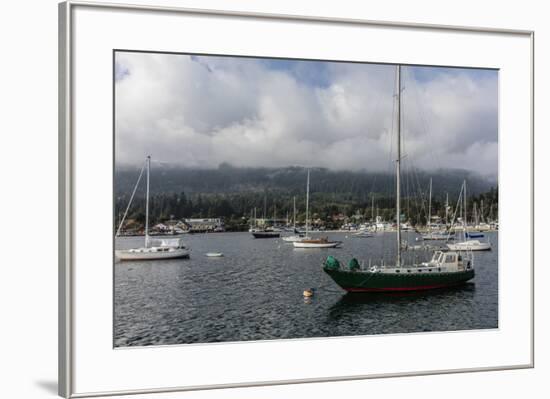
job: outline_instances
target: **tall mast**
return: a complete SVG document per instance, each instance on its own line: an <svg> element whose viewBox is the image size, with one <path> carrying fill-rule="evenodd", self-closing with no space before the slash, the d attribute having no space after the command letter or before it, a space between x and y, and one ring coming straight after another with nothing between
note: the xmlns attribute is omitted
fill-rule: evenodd
<svg viewBox="0 0 550 399"><path fill-rule="evenodd" d="M147 162L145 162L145 163L142 167L136 183L135 185L128 204L123 215L116 232L116 236L118 236L120 232L127 215L140 182L143 174L147 166Z"/></svg>
<svg viewBox="0 0 550 399"><path fill-rule="evenodd" d="M428 225L428 231L431 232L431 214L432 204L431 206L432 200L432 178L430 178L429 193L429 200L428 219L427 223Z"/></svg>
<svg viewBox="0 0 550 399"><path fill-rule="evenodd" d="M401 172L400 168L401 148L401 78L401 65L397 65L397 99L398 103L397 112L397 149L396 172L396 209L397 231L397 259L396 261L397 267L401 267L401 239L400 210L400 176Z"/></svg>
<svg viewBox="0 0 550 399"><path fill-rule="evenodd" d="M448 225L448 218L449 204L448 193L446 193L445 213L445 224Z"/></svg>
<svg viewBox="0 0 550 399"><path fill-rule="evenodd" d="M466 179L464 182L464 216L465 224L467 227L467 196Z"/></svg>
<svg viewBox="0 0 550 399"><path fill-rule="evenodd" d="M467 227L467 203L466 184L466 180L464 180L464 235L466 239Z"/></svg>
<svg viewBox="0 0 550 399"><path fill-rule="evenodd" d="M293 200L293 226L295 230L296 228L296 198L294 195Z"/></svg>
<svg viewBox="0 0 550 399"><path fill-rule="evenodd" d="M146 210L145 231L145 247L148 247L149 241L149 202L150 180L150 156L147 156L146 181Z"/></svg>
<svg viewBox="0 0 550 399"><path fill-rule="evenodd" d="M308 236L309 220L308 222L309 202L309 194L310 174L310 170L308 169L307 177L306 194L306 237Z"/></svg>
<svg viewBox="0 0 550 399"><path fill-rule="evenodd" d="M372 196L371 212L371 221L372 221L376 220L374 218L374 196Z"/></svg>

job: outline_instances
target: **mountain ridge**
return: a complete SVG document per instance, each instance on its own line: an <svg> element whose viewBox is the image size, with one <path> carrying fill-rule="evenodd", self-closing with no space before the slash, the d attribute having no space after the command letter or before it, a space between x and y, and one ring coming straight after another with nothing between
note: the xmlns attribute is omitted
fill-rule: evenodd
<svg viewBox="0 0 550 399"><path fill-rule="evenodd" d="M150 189L152 194L185 192L191 194L256 193L282 192L292 195L302 195L305 189L307 169L310 170L311 179L310 192L347 193L363 197L367 195L389 195L395 191L395 175L388 173L364 170L354 171L335 170L319 167L290 166L278 168L267 168L237 167L223 163L217 168L187 168L170 165L153 165L151 169ZM469 195L477 195L497 186L498 182L473 172L462 169L440 169L436 171L412 170L402 172L402 195L406 196L421 192L427 192L431 177L433 186L432 192L435 198L448 194L452 197L458 196L463 180L467 181ZM126 166L115 169L115 192L116 196L131 193L139 174L140 168ZM140 184L138 191L143 191L144 184Z"/></svg>

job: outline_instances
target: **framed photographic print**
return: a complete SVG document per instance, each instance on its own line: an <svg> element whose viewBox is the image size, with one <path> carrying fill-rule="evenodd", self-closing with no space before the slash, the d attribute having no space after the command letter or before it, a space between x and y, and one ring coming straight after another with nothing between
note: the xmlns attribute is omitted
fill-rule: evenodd
<svg viewBox="0 0 550 399"><path fill-rule="evenodd" d="M533 367L533 32L360 20L65 1L60 9L60 396L73 397L175 391Z"/></svg>

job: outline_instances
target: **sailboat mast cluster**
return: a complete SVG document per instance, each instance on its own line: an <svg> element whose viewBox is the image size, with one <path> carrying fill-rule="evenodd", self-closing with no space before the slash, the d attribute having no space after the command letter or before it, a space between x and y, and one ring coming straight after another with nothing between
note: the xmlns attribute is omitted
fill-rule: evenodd
<svg viewBox="0 0 550 399"><path fill-rule="evenodd" d="M146 209L145 232L145 246L148 247L149 245L149 205L150 183L150 167L151 157L147 155L146 162Z"/></svg>
<svg viewBox="0 0 550 399"><path fill-rule="evenodd" d="M309 228L309 195L310 175L310 171L308 168L307 175L306 195L306 216L305 227L306 237L308 236Z"/></svg>

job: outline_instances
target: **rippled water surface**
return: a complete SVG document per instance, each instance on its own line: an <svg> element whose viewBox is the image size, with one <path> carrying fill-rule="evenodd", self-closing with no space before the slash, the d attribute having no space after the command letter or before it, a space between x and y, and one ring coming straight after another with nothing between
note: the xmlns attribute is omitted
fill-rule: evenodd
<svg viewBox="0 0 550 399"><path fill-rule="evenodd" d="M322 271L321 266L327 255L333 255L345 263L353 256L361 260L391 258L395 249L395 233L384 233L371 238L356 238L347 233L329 233L329 237L344 241L342 248L330 249L297 249L280 239L253 239L249 233L218 233L205 235L188 235L183 238L192 250L190 259L115 263L115 346L135 346L296 338L496 328L498 323L498 234L493 232L487 235L493 246L493 251L475 253L476 276L470 283L458 288L413 293L385 294L346 294ZM143 237L117 238L116 248L140 247L143 243ZM303 289L312 287L317 288L312 300L303 300ZM224 258L206 258L205 252L224 252ZM413 233L407 239L414 241Z"/></svg>

